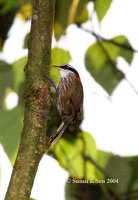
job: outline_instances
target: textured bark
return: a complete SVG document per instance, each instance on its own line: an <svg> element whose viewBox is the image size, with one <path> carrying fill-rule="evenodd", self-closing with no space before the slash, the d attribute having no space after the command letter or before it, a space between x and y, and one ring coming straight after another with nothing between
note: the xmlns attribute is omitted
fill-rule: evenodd
<svg viewBox="0 0 138 200"><path fill-rule="evenodd" d="M51 51L51 44L52 32L53 20L55 5L55 0L34 0L33 5L33 12L32 19L31 30L28 47L28 63L25 68L26 82L25 107L25 113L24 122L20 145L19 150L13 170L11 178L5 200L29 200L30 198L31 191L39 163L43 155L50 147L48 138L46 134L46 129L47 121L41 116L48 115L48 111L50 106L50 100L49 83L45 75L49 75L49 71Z"/></svg>

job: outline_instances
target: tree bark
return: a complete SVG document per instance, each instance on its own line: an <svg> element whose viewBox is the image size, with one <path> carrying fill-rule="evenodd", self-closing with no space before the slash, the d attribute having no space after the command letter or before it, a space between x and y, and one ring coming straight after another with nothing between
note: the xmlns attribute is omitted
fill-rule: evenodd
<svg viewBox="0 0 138 200"><path fill-rule="evenodd" d="M48 115L50 104L49 82L47 78L46 78L49 74L50 59L51 55L51 50L52 30L55 6L55 0L34 0L33 5L33 11L31 27L31 31L28 46L28 63L25 68L26 81L25 102L25 111L24 122L20 145L16 161L14 165L12 174L5 200L29 200L30 198L31 191L39 163L43 155L50 147L48 138L46 134L46 129L47 121L42 117Z"/></svg>

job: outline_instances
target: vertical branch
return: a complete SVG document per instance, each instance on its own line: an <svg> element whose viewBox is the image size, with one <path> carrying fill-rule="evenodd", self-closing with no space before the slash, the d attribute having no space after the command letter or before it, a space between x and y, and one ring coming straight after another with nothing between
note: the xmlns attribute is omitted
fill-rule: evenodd
<svg viewBox="0 0 138 200"><path fill-rule="evenodd" d="M49 70L51 51L51 47L52 29L54 12L55 4L55 0L34 0L33 5L33 14L32 19L31 30L28 49L28 63L25 68L26 82L25 105L25 111L24 122L20 145L19 150L13 170L11 178L5 200L18 200L16 199L25 200L29 200L30 198L31 191L39 163L44 153L50 148L49 141L46 135L46 130L47 120L43 119L42 115L48 115L48 111L50 106L50 100L49 83L43 74L49 75Z"/></svg>

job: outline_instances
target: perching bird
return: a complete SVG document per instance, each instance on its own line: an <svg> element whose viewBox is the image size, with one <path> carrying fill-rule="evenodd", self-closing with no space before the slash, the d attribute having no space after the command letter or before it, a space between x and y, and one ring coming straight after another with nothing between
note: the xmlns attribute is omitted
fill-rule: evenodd
<svg viewBox="0 0 138 200"><path fill-rule="evenodd" d="M59 139L66 129L71 121L75 120L76 117L78 113L81 113L83 104L83 89L79 75L77 71L72 66L68 64L63 64L65 65L58 66L54 66L51 68L55 68L59 70L61 79L60 80L59 84L56 91L57 93L57 100L56 98L57 108L59 113L62 119L62 122L54 134L50 137L50 142L52 146L58 139Z"/></svg>

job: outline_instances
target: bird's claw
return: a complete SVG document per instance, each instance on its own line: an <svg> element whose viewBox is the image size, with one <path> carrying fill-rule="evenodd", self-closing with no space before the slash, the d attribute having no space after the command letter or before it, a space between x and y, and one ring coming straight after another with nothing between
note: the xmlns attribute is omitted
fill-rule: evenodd
<svg viewBox="0 0 138 200"><path fill-rule="evenodd" d="M49 76L44 74L44 76L48 77L46 78L50 81L50 83L55 89L57 92L57 88L54 82L51 78L50 76L49 78Z"/></svg>

